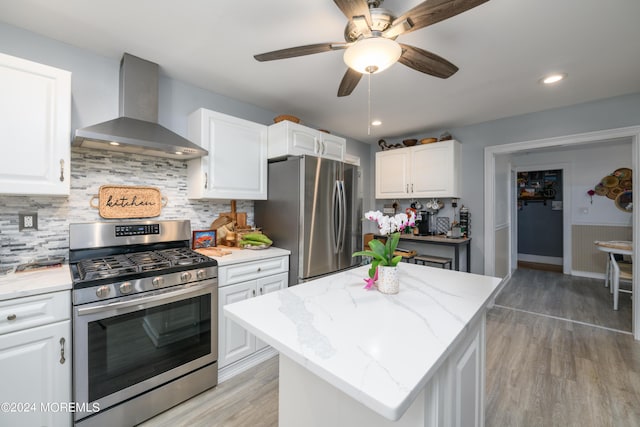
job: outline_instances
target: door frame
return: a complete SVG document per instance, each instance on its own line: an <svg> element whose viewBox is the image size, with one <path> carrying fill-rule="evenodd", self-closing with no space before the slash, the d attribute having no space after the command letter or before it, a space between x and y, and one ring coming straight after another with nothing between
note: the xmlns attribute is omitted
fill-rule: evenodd
<svg viewBox="0 0 640 427"><path fill-rule="evenodd" d="M637 171L640 164L640 126L631 126L563 136L488 146L484 150L484 184L485 192L484 215L484 274L493 275L495 271L495 180L495 155L510 154L533 149L559 147L567 147L619 138L630 138L632 143L632 169ZM640 292L633 292L633 316L632 327L634 338L640 341L640 314L636 307L640 307ZM638 241L640 241L640 213L635 208L632 215L633 256L635 260L638 253ZM637 262L633 264L633 277L639 277L640 268ZM638 188L640 181L637 173L633 173L633 187ZM637 288L635 279L632 287ZM511 176L510 172L507 176Z"/></svg>

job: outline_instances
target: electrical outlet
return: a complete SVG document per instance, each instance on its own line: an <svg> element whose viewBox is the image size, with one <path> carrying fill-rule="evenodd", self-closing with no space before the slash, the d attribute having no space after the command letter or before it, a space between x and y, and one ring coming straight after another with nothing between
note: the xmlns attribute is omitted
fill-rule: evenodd
<svg viewBox="0 0 640 427"><path fill-rule="evenodd" d="M37 213L19 213L19 231L28 230L38 230L37 223Z"/></svg>

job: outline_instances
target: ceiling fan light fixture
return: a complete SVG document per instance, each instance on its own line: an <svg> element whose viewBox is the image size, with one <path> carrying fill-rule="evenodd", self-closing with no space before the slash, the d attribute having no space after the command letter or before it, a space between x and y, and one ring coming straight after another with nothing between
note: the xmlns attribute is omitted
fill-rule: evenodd
<svg viewBox="0 0 640 427"><path fill-rule="evenodd" d="M345 51L343 59L347 66L363 74L371 74L378 73L385 70L398 61L402 53L402 49L398 43L393 40L382 37L372 37L360 40L356 42Z"/></svg>
<svg viewBox="0 0 640 427"><path fill-rule="evenodd" d="M373 120L371 123L372 126L379 126L383 123L381 121L376 119L377 120Z"/></svg>

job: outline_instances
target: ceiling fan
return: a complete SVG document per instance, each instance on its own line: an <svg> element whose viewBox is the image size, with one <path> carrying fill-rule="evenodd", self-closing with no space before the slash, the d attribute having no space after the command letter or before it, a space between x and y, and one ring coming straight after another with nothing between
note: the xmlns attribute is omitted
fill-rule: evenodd
<svg viewBox="0 0 640 427"><path fill-rule="evenodd" d="M349 66L339 86L338 97L347 96L354 90L364 73L374 73L382 71L397 61L420 72L444 79L449 77L458 71L458 67L438 55L414 46L395 42L398 36L436 23L459 14L488 1L489 0L426 0L399 16L380 6L384 0L333 0L348 20L344 33L345 42L323 43L295 47L258 54L253 57L259 61L269 61L307 55L329 51L346 49L344 59ZM378 59L362 59L368 53L378 55Z"/></svg>

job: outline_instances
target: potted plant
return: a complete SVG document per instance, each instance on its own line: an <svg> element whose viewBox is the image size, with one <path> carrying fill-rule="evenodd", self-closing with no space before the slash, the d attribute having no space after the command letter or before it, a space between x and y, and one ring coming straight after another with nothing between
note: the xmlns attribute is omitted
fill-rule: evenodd
<svg viewBox="0 0 640 427"><path fill-rule="evenodd" d="M399 289L399 282L397 268L398 263L402 260L402 256L394 255L400 238L400 233L407 227L415 227L415 215L412 210L409 215L401 213L391 217L384 215L379 211L370 211L365 214L365 218L369 220L376 221L381 235L387 236L385 244L378 240L374 239L369 242L370 250L367 250L355 252L352 256L367 256L372 258L372 263L368 273L370 278L365 280L368 284L364 287L369 289L373 286L374 282L378 281L377 287L380 292L392 294L398 293Z"/></svg>

